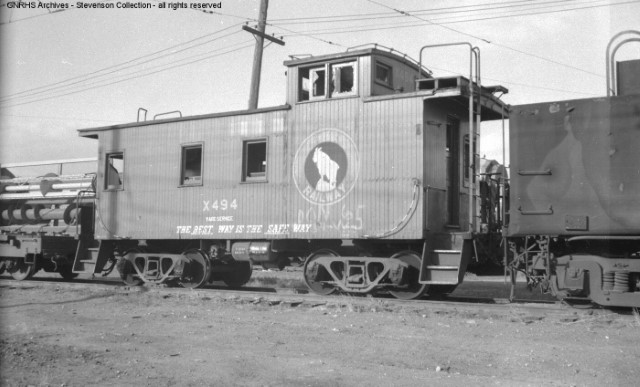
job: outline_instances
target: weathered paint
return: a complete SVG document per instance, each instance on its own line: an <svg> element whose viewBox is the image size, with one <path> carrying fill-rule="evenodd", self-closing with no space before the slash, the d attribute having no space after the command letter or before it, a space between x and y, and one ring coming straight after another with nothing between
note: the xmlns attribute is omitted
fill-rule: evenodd
<svg viewBox="0 0 640 387"><path fill-rule="evenodd" d="M588 99L515 106L510 119L511 172L510 213L509 235L543 234L552 235L598 235L625 234L638 235L640 231L640 117L640 95L618 97Z"/></svg>
<svg viewBox="0 0 640 387"><path fill-rule="evenodd" d="M357 86L355 95L309 101L297 102L298 82L297 65L289 66L288 104L284 107L159 121L83 130L82 135L99 139L98 203L96 222L96 238L167 239L351 239L379 238L419 240L429 232L445 232L446 197L440 190L445 188L445 140L447 114L460 119L459 149L463 149L463 139L466 129L464 106L448 99L461 97L461 91L447 90L444 98L434 91L409 92L404 99L390 89L384 96L373 96L371 67L373 56L340 54L334 62L357 60ZM242 182L243 140L265 139L267 143L267 163L266 182ZM181 146L202 143L204 161L201 186L181 186ZM123 151L125 160L123 190L105 190L103 186L107 153ZM398 59L394 59L394 76L408 86L414 83L409 74L415 69ZM460 230L465 230L468 211L460 173ZM316 62L310 58L297 64L305 66Z"/></svg>

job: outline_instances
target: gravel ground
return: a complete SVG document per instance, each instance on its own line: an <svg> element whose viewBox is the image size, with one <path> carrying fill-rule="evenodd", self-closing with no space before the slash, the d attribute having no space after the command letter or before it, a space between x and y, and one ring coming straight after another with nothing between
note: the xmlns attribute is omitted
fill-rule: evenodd
<svg viewBox="0 0 640 387"><path fill-rule="evenodd" d="M560 313L534 313L520 305L509 305L501 309L468 307L436 308L428 304L416 306L391 305L382 300L342 297L336 302L275 302L268 299L221 295L209 292L150 291L145 288L69 287L50 282L18 287L13 281L1 280L0 285L0 385L87 386L398 386L439 385L569 386L636 385L640 379L640 348L637 344L640 331L640 317L630 311L567 311ZM476 292L492 295L485 282L476 282Z"/></svg>

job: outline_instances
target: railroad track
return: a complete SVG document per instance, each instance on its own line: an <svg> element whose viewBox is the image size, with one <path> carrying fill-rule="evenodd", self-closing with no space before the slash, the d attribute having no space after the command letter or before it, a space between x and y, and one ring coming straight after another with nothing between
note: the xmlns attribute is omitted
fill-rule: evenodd
<svg viewBox="0 0 640 387"><path fill-rule="evenodd" d="M59 291L64 289L119 294L143 294L156 295L161 298L176 297L184 297L205 302L214 299L221 301L271 306L310 308L325 308L330 311L369 312L393 312L418 313L424 315L458 315L464 318L479 318L494 319L507 318L514 322L530 323L538 321L551 319L559 322L568 323L614 314L619 317L633 319L632 314L627 310L612 310L595 307L587 309L576 309L562 303L536 300L516 300L512 302L502 298L443 297L439 299L401 300L390 297L377 297L337 294L326 296L307 293L306 289L284 289L261 287L247 287L237 290L232 290L222 286L207 286L203 288L195 289L161 286L143 286L133 287L125 285L114 279L65 281L61 279L41 278L19 281L0 278L0 291L7 289L38 289Z"/></svg>

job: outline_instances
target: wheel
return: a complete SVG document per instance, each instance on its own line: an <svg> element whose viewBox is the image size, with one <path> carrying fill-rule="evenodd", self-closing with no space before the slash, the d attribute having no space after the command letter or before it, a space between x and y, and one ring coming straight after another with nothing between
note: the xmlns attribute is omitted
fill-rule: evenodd
<svg viewBox="0 0 640 387"><path fill-rule="evenodd" d="M72 269L73 269L71 265L67 265L58 268L58 272L64 280L71 280L77 277L79 273L73 273Z"/></svg>
<svg viewBox="0 0 640 387"><path fill-rule="evenodd" d="M416 299L422 296L425 292L428 285L419 283L419 277L421 260L418 254L412 251L405 251L393 255L391 258L395 258L409 265L404 275L404 281L409 285L405 288L396 288L392 290L390 288L389 293L396 298L400 299L409 300Z"/></svg>
<svg viewBox="0 0 640 387"><path fill-rule="evenodd" d="M139 286L143 281L138 275L134 267L132 262L128 260L124 256L119 258L116 265L119 273L120 277L126 285L133 286Z"/></svg>
<svg viewBox="0 0 640 387"><path fill-rule="evenodd" d="M24 280L30 277L34 274L34 265L26 264L24 259L18 259L14 264L9 270L11 275L14 279L19 281Z"/></svg>
<svg viewBox="0 0 640 387"><path fill-rule="evenodd" d="M230 273L227 273L223 280L225 284L232 288L238 288L246 284L250 280L252 273L252 265L250 261L241 261L237 262L234 262L234 271Z"/></svg>
<svg viewBox="0 0 640 387"><path fill-rule="evenodd" d="M185 288L198 288L208 281L210 273L210 264L204 253L199 250L196 249L192 250L188 250L182 254L185 260L183 273L178 282Z"/></svg>
<svg viewBox="0 0 640 387"><path fill-rule="evenodd" d="M336 290L335 286L326 283L322 281L333 280L325 268L316 262L315 261L319 258L329 256L334 257L338 257L339 255L333 251L328 249L321 249L308 256L305 262L303 271L304 273L304 280L309 289L315 293L322 295L328 295L332 293Z"/></svg>

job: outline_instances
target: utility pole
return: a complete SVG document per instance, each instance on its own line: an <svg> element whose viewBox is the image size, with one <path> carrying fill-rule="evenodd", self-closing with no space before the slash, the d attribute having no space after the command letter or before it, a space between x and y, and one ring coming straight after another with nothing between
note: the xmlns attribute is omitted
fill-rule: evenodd
<svg viewBox="0 0 640 387"><path fill-rule="evenodd" d="M261 70L264 42L264 38L281 45L285 43L281 40L265 34L267 16L268 0L261 0L260 5L258 24L258 30L246 26L242 26L243 29L254 34L256 41L254 52L252 75L249 101L248 108L249 110L257 109L258 103L260 84Z"/></svg>

